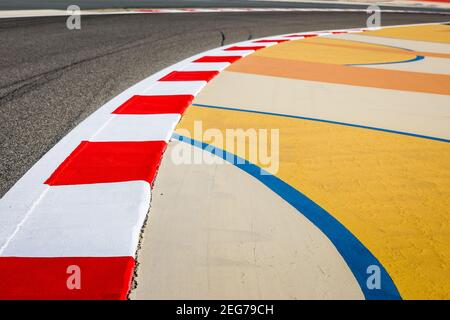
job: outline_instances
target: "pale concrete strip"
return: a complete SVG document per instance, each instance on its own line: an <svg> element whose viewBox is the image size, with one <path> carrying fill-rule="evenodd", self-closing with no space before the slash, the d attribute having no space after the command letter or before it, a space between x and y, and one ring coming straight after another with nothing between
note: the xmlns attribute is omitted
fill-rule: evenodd
<svg viewBox="0 0 450 320"><path fill-rule="evenodd" d="M319 0L319 1L314 0L314 3L329 4L334 4L338 3L343 4L355 4L366 5L375 4L379 6L386 6L399 7L397 6L406 7L418 7L418 6L422 7L437 8L435 7L442 8L449 8L450 4L442 2L434 2L424 1L416 0L418 1L408 0L363 0L365 1L359 0L345 0L323 1ZM312 1L310 0L260 0L263 1L268 1L272 2L275 1L286 2L307 3Z"/></svg>
<svg viewBox="0 0 450 320"><path fill-rule="evenodd" d="M0 11L0 18L7 18L28 17L51 16L67 16L68 12L65 10L60 10L46 9L44 10L6 10Z"/></svg>
<svg viewBox="0 0 450 320"><path fill-rule="evenodd" d="M36 10L4 10L0 11L0 18L12 18L35 17L41 17L64 16L68 16L72 14L72 11L63 10L55 9L38 9ZM114 9L110 9L104 10L103 8L98 10L81 10L80 13L82 15L95 15L118 14L129 14L140 13L132 10Z"/></svg>
<svg viewBox="0 0 450 320"><path fill-rule="evenodd" d="M384 45L413 50L418 51L450 54L450 45L444 43L428 42L422 41L408 40L393 38L370 36L359 34L344 34L340 35L335 35L331 37L337 39L349 40L363 42L367 43Z"/></svg>
<svg viewBox="0 0 450 320"><path fill-rule="evenodd" d="M195 103L258 111L286 114L348 123L394 130L442 138L450 139L450 120L449 97L445 95L429 94L409 92L316 82L230 72L225 71L211 81L208 85L196 98ZM234 85L239 82L239 86Z"/></svg>
<svg viewBox="0 0 450 320"><path fill-rule="evenodd" d="M363 299L362 293L352 273L331 242L319 230L287 203L257 180L231 164L173 164L172 155L176 152L189 152L194 149L190 145L174 142L169 145L154 187L151 212L138 259L139 263L137 280L138 286L131 294L132 299ZM196 148L195 153L204 153Z"/></svg>
<svg viewBox="0 0 450 320"><path fill-rule="evenodd" d="M374 65L363 65L364 67L380 69L394 70L425 73L440 74L450 75L450 59L429 57L425 57L425 59L417 61L410 62L404 63L384 64Z"/></svg>

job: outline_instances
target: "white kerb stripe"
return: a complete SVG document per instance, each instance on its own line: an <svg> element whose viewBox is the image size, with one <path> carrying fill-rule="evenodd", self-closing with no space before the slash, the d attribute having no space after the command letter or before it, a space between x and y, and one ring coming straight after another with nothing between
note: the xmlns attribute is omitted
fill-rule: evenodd
<svg viewBox="0 0 450 320"><path fill-rule="evenodd" d="M153 85L139 94L144 95L176 95L187 94L196 96L207 83L206 81L158 81Z"/></svg>
<svg viewBox="0 0 450 320"><path fill-rule="evenodd" d="M92 141L99 142L106 141L168 141L181 117L180 114L161 114L139 115L121 115L117 115L96 135L89 140Z"/></svg>
<svg viewBox="0 0 450 320"><path fill-rule="evenodd" d="M213 56L239 56L244 57L254 52L254 50L232 50L224 51L223 49L220 49L216 50L212 50L208 52L204 55ZM240 44L239 44L235 46L240 46Z"/></svg>
<svg viewBox="0 0 450 320"><path fill-rule="evenodd" d="M277 44L277 42L265 42L257 43L253 42L256 40L248 40L250 41L246 41L241 43L240 42L238 46L254 46L269 47ZM231 52L233 51L228 51ZM260 40L259 38L258 40Z"/></svg>
<svg viewBox="0 0 450 320"><path fill-rule="evenodd" d="M188 64L181 68L181 71L219 71L219 72L223 70L231 64L227 62L214 63L210 62L200 63L194 62Z"/></svg>
<svg viewBox="0 0 450 320"><path fill-rule="evenodd" d="M35 257L45 257L134 256L138 243L140 231L145 218L150 200L150 185L143 181L131 181L133 182L110 183L63 186L51 186L42 201L34 208L33 212L3 252L2 256Z"/></svg>

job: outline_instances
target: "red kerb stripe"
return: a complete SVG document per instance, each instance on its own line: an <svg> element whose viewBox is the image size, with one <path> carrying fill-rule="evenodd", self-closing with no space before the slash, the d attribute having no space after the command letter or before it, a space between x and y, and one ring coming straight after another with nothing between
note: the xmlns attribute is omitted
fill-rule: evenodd
<svg viewBox="0 0 450 320"><path fill-rule="evenodd" d="M232 63L240 59L242 57L238 56L204 56L192 62L199 62L197 63L204 62L227 62Z"/></svg>
<svg viewBox="0 0 450 320"><path fill-rule="evenodd" d="M252 42L257 43L269 43L273 42L280 43L285 42L290 40L284 39L280 39L272 40L268 39L264 39L262 40L257 40Z"/></svg>
<svg viewBox="0 0 450 320"><path fill-rule="evenodd" d="M185 110L191 103L194 98L194 95L172 95L150 96L141 96L137 95L132 97L115 110L112 114L179 114L183 114Z"/></svg>
<svg viewBox="0 0 450 320"><path fill-rule="evenodd" d="M135 262L132 257L39 257L35 258L27 257L0 257L0 300L13 299L126 299L131 283ZM80 284L80 289L73 288L76 284Z"/></svg>
<svg viewBox="0 0 450 320"><path fill-rule="evenodd" d="M286 37L300 37L309 38L318 36L318 34L304 34L302 35L299 34L295 35L290 35Z"/></svg>
<svg viewBox="0 0 450 320"><path fill-rule="evenodd" d="M68 185L136 181L140 180L146 181L152 184L157 172L163 152L166 147L166 142L162 141L126 142L94 142L82 141L78 147L70 154L45 182L47 184L52 186L61 185Z"/></svg>
<svg viewBox="0 0 450 320"><path fill-rule="evenodd" d="M162 78L158 80L161 81L209 81L220 72L216 71L173 71Z"/></svg>
<svg viewBox="0 0 450 320"><path fill-rule="evenodd" d="M256 50L254 51L265 48L265 46L234 46L223 50L228 51L238 51L243 50L241 51L250 50Z"/></svg>

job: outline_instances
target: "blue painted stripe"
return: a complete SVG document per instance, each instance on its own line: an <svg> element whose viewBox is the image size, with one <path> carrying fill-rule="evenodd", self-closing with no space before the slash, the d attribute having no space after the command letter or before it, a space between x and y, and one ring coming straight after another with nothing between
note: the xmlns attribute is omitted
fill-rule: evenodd
<svg viewBox="0 0 450 320"><path fill-rule="evenodd" d="M257 179L295 208L299 213L304 215L308 219L324 233L335 246L349 267L356 279L366 299L371 300L400 300L401 296L391 278L383 266L361 242L335 218L317 204L299 191L272 174L242 158L214 146L174 133L173 138L204 150L224 159ZM366 284L368 276L367 268L372 265L380 267L381 289L369 289Z"/></svg>
<svg viewBox="0 0 450 320"><path fill-rule="evenodd" d="M385 44L381 44L374 42L368 42L360 40L353 39L351 40L347 39L343 39L347 42L352 42L359 43L365 45L370 44L368 45L373 45L385 47L398 49L411 52L416 52L412 49L406 48L390 45Z"/></svg>
<svg viewBox="0 0 450 320"><path fill-rule="evenodd" d="M383 65L396 64L414 62L423 60L426 58L423 56L419 55L415 57L415 58L407 60L390 62L380 63L361 64L347 64L344 66L364 66L379 65Z"/></svg>
<svg viewBox="0 0 450 320"><path fill-rule="evenodd" d="M398 131L380 128L347 123L321 119L306 117L284 114L268 112L258 111L243 109L238 109L226 107L201 104L195 103L193 106L206 108L217 109L258 114L276 116L298 119L310 121L313 121L346 126L364 129L366 129L384 132L403 135L419 138L427 139L436 141L449 143L450 140L442 138L435 137Z"/></svg>

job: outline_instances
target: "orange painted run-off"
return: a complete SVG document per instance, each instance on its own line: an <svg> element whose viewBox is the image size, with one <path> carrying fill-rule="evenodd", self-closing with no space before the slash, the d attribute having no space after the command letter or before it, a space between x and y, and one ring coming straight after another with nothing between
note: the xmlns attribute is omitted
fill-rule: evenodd
<svg viewBox="0 0 450 320"><path fill-rule="evenodd" d="M408 51L404 49L392 47L371 45L363 44L358 44L350 41L346 41L348 44L336 42L319 42L305 41L301 43L307 45L308 45L329 47L324 49L334 50L332 48L339 48L353 50L358 49L365 50L373 52L396 54L409 54L425 56L427 57L444 58L450 59L450 54L442 53L437 53L421 51Z"/></svg>
<svg viewBox="0 0 450 320"><path fill-rule="evenodd" d="M418 92L450 95L450 76L446 75L430 74L425 73L378 69L359 67L354 67L322 63L297 61L263 57L259 56L250 56L243 60L237 62L226 70L228 71L282 77L288 78L350 85Z"/></svg>

